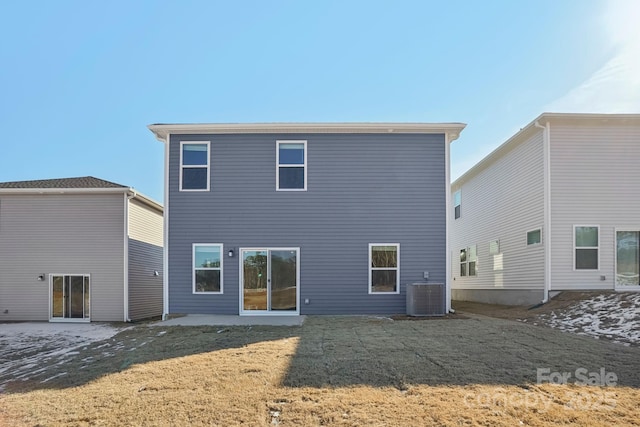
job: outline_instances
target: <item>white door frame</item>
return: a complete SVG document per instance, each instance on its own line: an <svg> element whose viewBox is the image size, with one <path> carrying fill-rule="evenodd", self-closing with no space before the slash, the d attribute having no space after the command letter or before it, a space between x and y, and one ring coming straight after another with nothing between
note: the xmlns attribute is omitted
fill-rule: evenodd
<svg viewBox="0 0 640 427"><path fill-rule="evenodd" d="M636 232L640 233L640 226L634 226L632 227L618 227L614 228L614 236L613 240L614 250L614 289L617 291L640 291L640 285L622 286L617 285L618 264L618 238L617 236L618 232Z"/></svg>
<svg viewBox="0 0 640 427"><path fill-rule="evenodd" d="M49 315L49 322L82 323L86 323L90 322L91 310L91 303L92 299L91 295L91 291L93 287L91 277L91 275L86 273L78 273L74 274L70 273L51 273L48 275L49 309L48 307ZM84 277L88 278L89 282L89 317L84 318L53 317L53 311L52 307L53 301L53 276L62 276L63 278L66 276L78 276L83 277L83 293L84 295ZM83 313L85 310L85 305L84 307L85 299L83 294ZM63 297L63 305L64 303L64 295ZM63 292L64 290L64 283L63 285Z"/></svg>
<svg viewBox="0 0 640 427"><path fill-rule="evenodd" d="M239 314L249 316L254 315L283 316L296 316L300 314L300 247L272 247L266 246L264 247L249 247L239 248L238 252L239 264ZM270 267L270 255L271 251L296 251L296 311L248 310L244 310L244 278L243 271L244 257L242 253L246 251L267 251L268 265L268 270L267 274L269 279L271 274ZM270 283L267 288L270 292ZM267 297L269 301L270 296Z"/></svg>

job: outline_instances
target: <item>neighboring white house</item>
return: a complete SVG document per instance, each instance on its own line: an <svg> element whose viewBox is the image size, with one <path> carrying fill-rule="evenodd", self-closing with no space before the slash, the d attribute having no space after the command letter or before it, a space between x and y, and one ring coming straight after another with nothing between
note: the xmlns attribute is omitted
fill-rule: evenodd
<svg viewBox="0 0 640 427"><path fill-rule="evenodd" d="M451 188L453 206L451 210L452 286L452 299L508 304L530 304L546 300L556 292L564 290L639 290L640 195L640 114L567 114L543 113L454 182Z"/></svg>
<svg viewBox="0 0 640 427"><path fill-rule="evenodd" d="M72 178L0 183L0 321L127 321L162 315L163 304L162 269L163 237L163 209L161 205L129 187L91 177Z"/></svg>

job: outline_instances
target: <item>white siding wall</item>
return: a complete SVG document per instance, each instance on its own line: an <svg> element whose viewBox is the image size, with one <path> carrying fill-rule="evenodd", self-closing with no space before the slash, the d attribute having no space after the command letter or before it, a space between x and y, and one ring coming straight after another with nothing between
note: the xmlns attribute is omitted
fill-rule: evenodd
<svg viewBox="0 0 640 427"><path fill-rule="evenodd" d="M640 198L637 193L640 186L640 127L631 125L599 124L590 125L584 124L578 125L551 123L551 192L552 206L551 213L552 235L551 290L578 289L613 289L615 277L615 227L633 227L640 230ZM600 271L573 271L573 225L600 225Z"/></svg>
<svg viewBox="0 0 640 427"><path fill-rule="evenodd" d="M544 289L544 254L542 245L526 247L526 231L543 227L544 215L544 176L542 130L533 132L526 140L512 148L487 167L461 184L461 218L451 221L451 236L453 289L520 289ZM478 259L476 277L460 277L459 250L476 244ZM500 255L490 255L488 243L493 240L500 240ZM453 185L452 194L459 190L459 185Z"/></svg>
<svg viewBox="0 0 640 427"><path fill-rule="evenodd" d="M134 199L130 201L129 208L129 318L134 320L162 315L163 305L163 217L161 212L149 207ZM154 271L158 271L160 276L154 276Z"/></svg>
<svg viewBox="0 0 640 427"><path fill-rule="evenodd" d="M91 274L91 321L123 321L124 223L124 199L122 194L106 195L84 195L0 195L0 321L13 320L49 320L49 288L48 275L52 273L67 274ZM41 273L48 277L45 281L36 280Z"/></svg>

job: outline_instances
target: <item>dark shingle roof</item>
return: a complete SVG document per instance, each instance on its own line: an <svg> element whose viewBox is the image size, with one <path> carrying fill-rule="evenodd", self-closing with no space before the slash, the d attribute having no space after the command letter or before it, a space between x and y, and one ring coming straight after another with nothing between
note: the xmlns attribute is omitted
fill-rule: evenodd
<svg viewBox="0 0 640 427"><path fill-rule="evenodd" d="M46 188L57 188L66 189L75 188L79 189L108 188L127 188L129 187L115 183L89 176L85 177L64 178L56 179L37 180L6 182L0 183L0 189L6 188L13 189Z"/></svg>

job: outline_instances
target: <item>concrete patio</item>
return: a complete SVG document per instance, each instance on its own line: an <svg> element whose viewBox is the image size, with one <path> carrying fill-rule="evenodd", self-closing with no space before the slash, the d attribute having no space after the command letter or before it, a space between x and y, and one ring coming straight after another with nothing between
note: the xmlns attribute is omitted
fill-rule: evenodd
<svg viewBox="0 0 640 427"><path fill-rule="evenodd" d="M154 323L150 326L250 326L254 325L277 326L300 326L304 323L306 316L302 315L298 316L278 316L274 315L264 316L250 316L228 315L208 315L192 314Z"/></svg>

